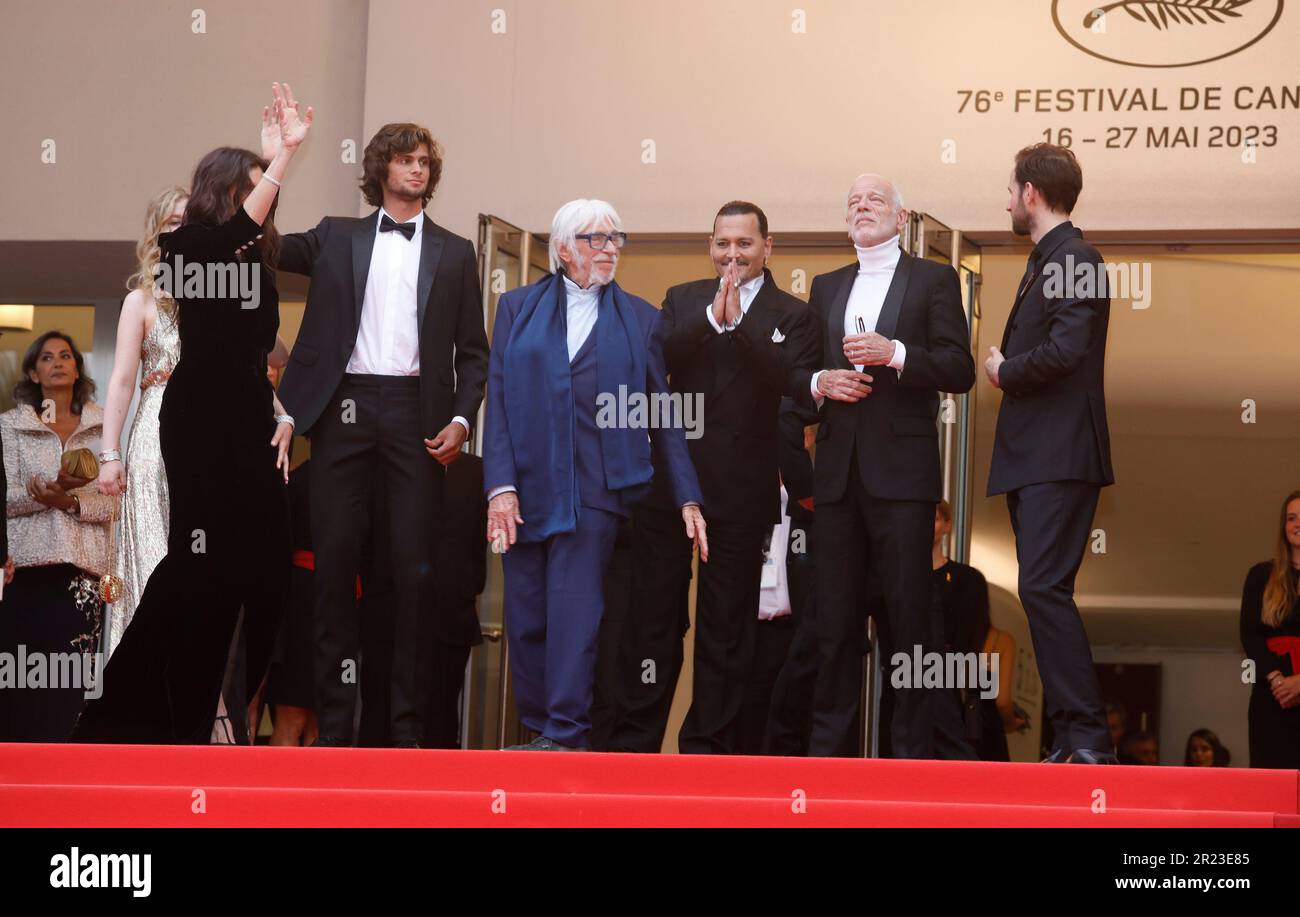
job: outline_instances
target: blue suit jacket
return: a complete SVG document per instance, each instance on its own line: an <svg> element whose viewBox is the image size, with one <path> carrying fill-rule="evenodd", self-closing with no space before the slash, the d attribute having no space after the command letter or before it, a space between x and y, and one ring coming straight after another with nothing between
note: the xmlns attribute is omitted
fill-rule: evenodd
<svg viewBox="0 0 1300 917"><path fill-rule="evenodd" d="M525 438L547 435L541 426L510 429L506 421L503 379L510 370L505 350L515 320L529 293L528 286L506 292L498 302L490 352L486 418L484 430L484 492L507 485L523 489L515 444ZM601 450L598 436L592 435L597 406L591 396L595 386L582 383L594 376L594 343L597 335L595 328L571 364L574 386L576 427L575 450L586 450L585 461L577 462L581 504L630 516L632 506L646 489L614 491L580 471L600 465L589 454ZM676 504L702 503L700 487L688 453L683 428L650 427L648 431L655 470L668 477ZM669 394L663 351L662 319L659 310L643 299L628 294L646 352L646 394ZM520 493L521 513L525 521L519 536L528 541L529 506L542 508L542 518L555 494ZM603 303L598 322L606 320ZM549 276L537 283L549 282Z"/></svg>

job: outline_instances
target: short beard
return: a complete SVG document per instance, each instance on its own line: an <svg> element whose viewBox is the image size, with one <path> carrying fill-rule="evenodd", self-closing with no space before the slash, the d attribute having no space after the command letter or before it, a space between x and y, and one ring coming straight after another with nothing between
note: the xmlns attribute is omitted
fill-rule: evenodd
<svg viewBox="0 0 1300 917"><path fill-rule="evenodd" d="M1018 214L1013 211L1012 216L1012 232L1017 235L1023 236L1027 236L1031 234L1031 227L1027 214Z"/></svg>
<svg viewBox="0 0 1300 917"><path fill-rule="evenodd" d="M387 188L388 192L399 199L406 201L412 201L419 200L423 201L424 195L423 189L420 191L413 191L407 188L404 183L400 183L396 188L390 186Z"/></svg>

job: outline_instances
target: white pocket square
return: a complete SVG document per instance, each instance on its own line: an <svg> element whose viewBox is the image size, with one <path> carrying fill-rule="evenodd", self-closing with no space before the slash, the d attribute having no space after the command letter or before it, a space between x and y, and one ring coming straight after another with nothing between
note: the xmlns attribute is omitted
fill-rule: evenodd
<svg viewBox="0 0 1300 917"><path fill-rule="evenodd" d="M773 334L771 339L773 343L781 343L785 340L785 336L780 332L779 328L774 328Z"/></svg>

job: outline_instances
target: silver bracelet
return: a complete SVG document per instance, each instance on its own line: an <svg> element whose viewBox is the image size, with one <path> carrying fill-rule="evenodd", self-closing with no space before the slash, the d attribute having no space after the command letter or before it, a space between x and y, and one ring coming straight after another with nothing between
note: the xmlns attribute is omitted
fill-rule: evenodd
<svg viewBox="0 0 1300 917"><path fill-rule="evenodd" d="M276 415L274 418L277 423L287 423L291 426L296 427L294 418L288 413Z"/></svg>
<svg viewBox="0 0 1300 917"><path fill-rule="evenodd" d="M102 463L114 461L121 461L121 453L119 449L111 449L109 450L104 450L98 454L98 460Z"/></svg>
<svg viewBox="0 0 1300 917"><path fill-rule="evenodd" d="M262 178L274 184L278 188L282 187L281 182L275 179L268 174L264 172Z"/></svg>

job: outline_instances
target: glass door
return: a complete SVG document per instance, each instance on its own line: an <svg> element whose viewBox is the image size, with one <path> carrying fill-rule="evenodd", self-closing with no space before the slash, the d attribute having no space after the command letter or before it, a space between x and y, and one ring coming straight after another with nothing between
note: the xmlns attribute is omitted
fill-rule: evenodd
<svg viewBox="0 0 1300 917"><path fill-rule="evenodd" d="M467 671L462 704L462 747L493 750L519 741L521 729L514 707L508 668L508 653L504 631L502 566L500 556L489 552L487 582L479 603L479 614L484 643L473 649ZM506 292L539 279L549 270L546 240L496 216L480 214L478 226L478 254L484 317L490 345L499 298ZM484 408L480 407L469 451L476 455L482 455Z"/></svg>
<svg viewBox="0 0 1300 917"><path fill-rule="evenodd" d="M977 385L968 393L943 393L938 418L942 464L943 494L953 508L953 530L950 537L949 556L956 561L965 562L969 560L973 463L973 427ZM983 363L979 343L980 318L979 297L981 263L980 248L960 232L952 229L926 213L911 213L905 230L904 249L912 255L952 266L958 273L963 306L970 331L972 353L978 372Z"/></svg>

